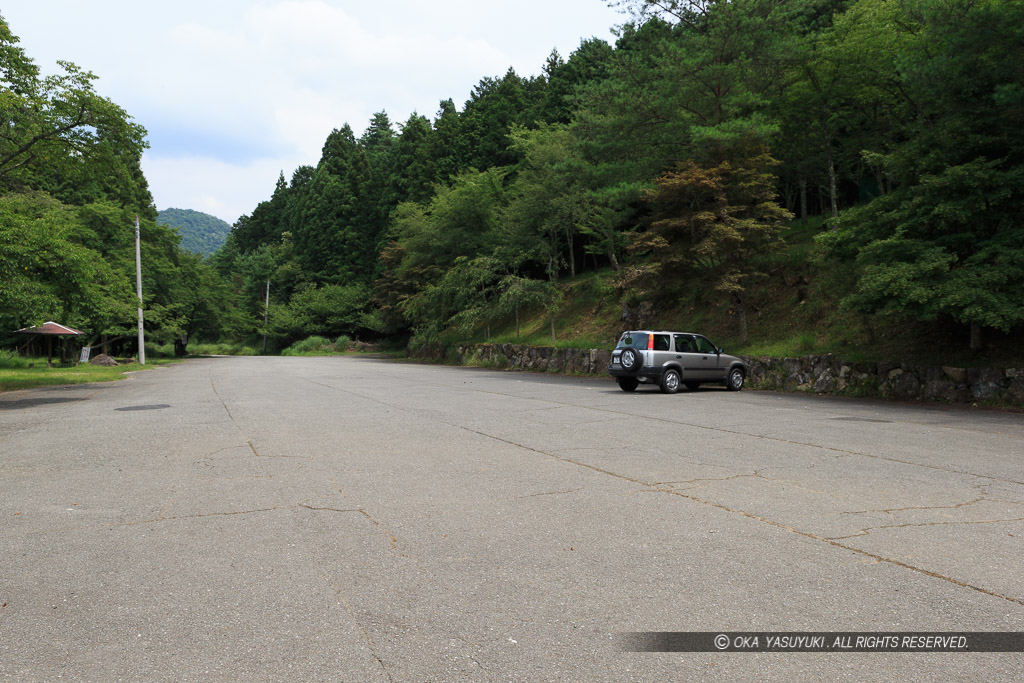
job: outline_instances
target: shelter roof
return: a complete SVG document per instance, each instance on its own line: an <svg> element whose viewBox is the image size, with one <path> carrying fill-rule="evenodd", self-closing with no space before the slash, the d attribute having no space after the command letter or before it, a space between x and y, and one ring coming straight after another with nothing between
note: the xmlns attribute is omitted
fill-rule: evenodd
<svg viewBox="0 0 1024 683"><path fill-rule="evenodd" d="M43 325L39 326L20 329L16 333L27 334L58 335L82 335L82 332L52 321L46 321Z"/></svg>

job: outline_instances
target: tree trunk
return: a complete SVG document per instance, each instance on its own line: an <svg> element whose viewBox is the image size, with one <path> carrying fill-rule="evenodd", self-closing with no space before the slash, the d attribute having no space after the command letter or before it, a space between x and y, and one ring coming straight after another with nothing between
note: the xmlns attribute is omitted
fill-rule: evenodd
<svg viewBox="0 0 1024 683"><path fill-rule="evenodd" d="M516 338L519 339L520 335L520 319L519 308L518 303L515 307L516 331Z"/></svg>
<svg viewBox="0 0 1024 683"><path fill-rule="evenodd" d="M786 211L796 214L796 206L795 208L796 198L791 184L788 179L785 183L783 192Z"/></svg>
<svg viewBox="0 0 1024 683"><path fill-rule="evenodd" d="M973 351L979 351L982 347L982 333L981 326L977 323L972 322L970 325L970 349Z"/></svg>
<svg viewBox="0 0 1024 683"><path fill-rule="evenodd" d="M609 236L607 254L611 265L614 271L618 272L620 269L620 265L615 254L614 244Z"/></svg>
<svg viewBox="0 0 1024 683"><path fill-rule="evenodd" d="M836 173L833 157L831 141L831 136L827 122L823 119L821 123L822 127L822 134L826 168L829 180L829 193L832 218L838 217L838 193Z"/></svg>
<svg viewBox="0 0 1024 683"><path fill-rule="evenodd" d="M838 217L838 196L837 180L835 168L831 158L830 150L827 154L827 167L829 179L829 190L831 213L833 218Z"/></svg>
<svg viewBox="0 0 1024 683"><path fill-rule="evenodd" d="M806 224L808 218L807 195L807 180L805 176L801 176L799 180L800 206L800 218L802 223Z"/></svg>
<svg viewBox="0 0 1024 683"><path fill-rule="evenodd" d="M554 311L552 311L550 320L551 332L551 336L552 342L556 342L555 321L555 316Z"/></svg>
<svg viewBox="0 0 1024 683"><path fill-rule="evenodd" d="M574 245L570 229L567 225L565 230L568 248L570 272L571 279L574 279L576 271L575 266Z"/></svg>
<svg viewBox="0 0 1024 683"><path fill-rule="evenodd" d="M885 180L880 166L875 166L874 169L875 176L879 191L880 196L886 194L885 184Z"/></svg>
<svg viewBox="0 0 1024 683"><path fill-rule="evenodd" d="M745 307L743 301L737 296L733 296L733 303L737 310L738 317L740 338L739 341L740 345L745 345L748 340L748 331Z"/></svg>

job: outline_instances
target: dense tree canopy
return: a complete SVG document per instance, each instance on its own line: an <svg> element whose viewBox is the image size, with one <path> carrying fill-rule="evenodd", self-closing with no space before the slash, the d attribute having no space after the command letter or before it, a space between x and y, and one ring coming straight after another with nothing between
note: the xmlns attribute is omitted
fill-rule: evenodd
<svg viewBox="0 0 1024 683"><path fill-rule="evenodd" d="M979 345L982 326L1006 331L1024 321L1024 129L1024 3L1018 1L936 2L913 0L894 6L877 0L861 0L854 15L841 21L858 21L860 32L873 25L876 33L892 31L875 60L891 69L886 75L900 124L899 135L885 150L868 156L893 180L891 192L841 215L834 232L822 241L838 258L854 258L862 269L857 291L845 300L853 310L911 315L925 320L945 315L972 327L972 344Z"/></svg>
<svg viewBox="0 0 1024 683"><path fill-rule="evenodd" d="M29 189L42 190L68 203L79 204L102 199L111 199L127 205L137 205L152 219L152 201L138 165L142 152L146 146L144 128L132 122L124 110L96 93L93 86L96 76L67 61L58 62L64 73L42 77L36 64L25 55L5 20L0 17L0 191Z"/></svg>
<svg viewBox="0 0 1024 683"><path fill-rule="evenodd" d="M554 50L531 77L508 71L481 79L461 106L443 92L433 118L414 112L399 122L378 111L359 135L344 121L327 137L318 163L281 174L269 197L235 222L228 240L208 264L180 256L173 235L159 232L138 162L145 135L116 105L94 94L91 75L67 63L62 76L42 78L5 25L0 34L0 114L0 190L46 193L6 200L0 209L12 218L3 237L6 310L41 311L57 300L68 312L93 310L97 326L123 324L126 290L114 274L129 268L124 237L113 228L134 211L142 215L153 264L153 314L168 333L211 334L218 309L222 333L244 341L265 332L281 344L312 333L369 335L482 330L531 306L558 315L558 283L593 268L614 270L625 302L668 306L656 293L698 290L735 312L741 329L765 265L760 256L777 245L780 226L791 217L822 216L821 257L854 272L856 286L843 303L851 311L958 323L977 332L986 327L1007 330L1024 324L1024 240L1020 217L1024 211L1024 0L621 0L626 19L614 44L588 38L566 58ZM177 291L174 281L203 283L209 306ZM55 283L63 267L81 284L72 297ZM41 244L53 239L64 245L41 258ZM86 264L92 252L102 255L103 266ZM18 241L21 229L37 236Z"/></svg>
<svg viewBox="0 0 1024 683"><path fill-rule="evenodd" d="M628 17L614 46L591 38L565 59L553 50L534 78L512 72L480 80L461 109L443 99L433 121L415 113L394 130L384 112L375 116L361 139L345 134L346 159L365 159L333 173L346 181L330 186L313 173L314 193L279 184L272 198L235 226L235 240L242 253L296 236L291 278L309 282L372 283L366 329L389 332L480 325L513 309L507 302L591 267L622 269L621 290L626 298L695 287L729 302L743 323L750 288L761 276L756 256L778 243L778 228L788 215L831 217L821 241L828 257L856 265L860 285L845 301L850 309L926 318L949 315L965 324L1005 329L1022 323L1020 236L1021 35L1021 0L797 0L621 0ZM553 305L542 295L530 294L532 304ZM295 288L280 277L281 293Z"/></svg>

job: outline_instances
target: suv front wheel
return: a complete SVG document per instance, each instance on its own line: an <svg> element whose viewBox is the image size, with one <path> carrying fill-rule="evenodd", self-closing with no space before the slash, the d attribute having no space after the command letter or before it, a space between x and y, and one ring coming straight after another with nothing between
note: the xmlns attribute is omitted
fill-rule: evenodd
<svg viewBox="0 0 1024 683"><path fill-rule="evenodd" d="M678 392L681 382L679 372L673 369L667 369L664 373L661 380L661 392L670 394Z"/></svg>
<svg viewBox="0 0 1024 683"><path fill-rule="evenodd" d="M739 368L735 368L730 371L726 383L727 389L731 391L738 391L742 389L745 379L743 371Z"/></svg>

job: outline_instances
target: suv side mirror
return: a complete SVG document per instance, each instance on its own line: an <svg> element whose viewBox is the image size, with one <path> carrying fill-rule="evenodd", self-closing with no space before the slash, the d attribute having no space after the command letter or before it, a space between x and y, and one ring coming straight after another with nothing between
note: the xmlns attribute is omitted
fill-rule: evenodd
<svg viewBox="0 0 1024 683"><path fill-rule="evenodd" d="M720 347L718 349L717 347L716 353L720 355L724 353L724 349Z"/></svg>

